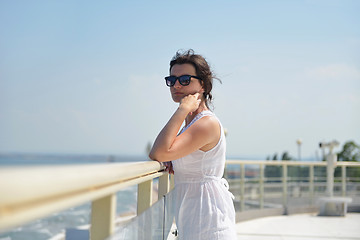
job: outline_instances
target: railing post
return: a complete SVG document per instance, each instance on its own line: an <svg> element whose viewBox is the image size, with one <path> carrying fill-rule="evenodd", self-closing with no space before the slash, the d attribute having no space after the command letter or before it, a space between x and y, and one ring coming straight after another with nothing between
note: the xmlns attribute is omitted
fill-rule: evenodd
<svg viewBox="0 0 360 240"><path fill-rule="evenodd" d="M90 235L90 240L102 240L108 237L113 234L114 229L115 225L116 203L116 194L112 194L92 202L91 220Z"/></svg>
<svg viewBox="0 0 360 240"><path fill-rule="evenodd" d="M344 164L342 167L342 196L346 196L346 167Z"/></svg>
<svg viewBox="0 0 360 240"><path fill-rule="evenodd" d="M282 176L283 190L283 206L286 213L287 211L287 165L285 164L283 164L283 172Z"/></svg>
<svg viewBox="0 0 360 240"><path fill-rule="evenodd" d="M138 185L137 207L137 215L139 215L151 206L152 200L152 187L153 183L152 179L139 184Z"/></svg>
<svg viewBox="0 0 360 240"><path fill-rule="evenodd" d="M239 165L241 166L241 173L240 190L240 211L244 211L245 209L245 165L243 164Z"/></svg>
<svg viewBox="0 0 360 240"><path fill-rule="evenodd" d="M260 191L259 195L261 196L259 196L260 200L259 198L260 204L260 209L263 209L264 205L264 165L262 164L259 165L260 169L260 178L259 182L260 186Z"/></svg>
<svg viewBox="0 0 360 240"><path fill-rule="evenodd" d="M158 195L158 200L161 200L163 196L167 194L169 191L170 184L169 179L169 175L166 171L162 176L159 177Z"/></svg>
<svg viewBox="0 0 360 240"><path fill-rule="evenodd" d="M314 201L314 167L315 166L311 165L309 167L309 192L311 205L313 205Z"/></svg>

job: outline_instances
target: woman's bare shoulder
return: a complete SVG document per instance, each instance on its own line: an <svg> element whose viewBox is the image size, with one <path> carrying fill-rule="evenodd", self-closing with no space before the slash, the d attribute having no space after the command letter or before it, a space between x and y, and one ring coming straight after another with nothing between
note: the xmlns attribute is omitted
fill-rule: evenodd
<svg viewBox="0 0 360 240"><path fill-rule="evenodd" d="M191 130L193 130L198 133L213 135L219 132L220 126L218 121L216 117L214 116L205 116L195 122L190 128L194 128Z"/></svg>

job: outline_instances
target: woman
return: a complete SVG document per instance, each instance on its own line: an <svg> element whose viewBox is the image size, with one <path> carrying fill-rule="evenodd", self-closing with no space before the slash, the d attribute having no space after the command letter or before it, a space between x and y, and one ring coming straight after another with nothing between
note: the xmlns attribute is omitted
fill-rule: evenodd
<svg viewBox="0 0 360 240"><path fill-rule="evenodd" d="M221 178L224 172L226 143L223 129L218 119L209 109L209 105L212 99L212 85L213 75L207 62L202 56L195 54L192 49L182 53L177 52L170 64L170 76L165 78L167 86L169 86L172 97L175 102L179 103L179 107L157 137L149 156L153 160L166 163L169 172L174 173L176 201L175 218L179 234L179 239L190 240L236 239L235 224L235 213L233 204L226 180ZM185 120L185 125L179 134L181 126Z"/></svg>

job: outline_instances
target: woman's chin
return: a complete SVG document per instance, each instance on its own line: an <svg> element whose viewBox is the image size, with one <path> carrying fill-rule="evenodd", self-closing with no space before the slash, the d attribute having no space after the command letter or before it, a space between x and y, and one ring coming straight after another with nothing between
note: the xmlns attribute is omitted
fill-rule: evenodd
<svg viewBox="0 0 360 240"><path fill-rule="evenodd" d="M173 101L177 103L180 103L181 99L181 97L177 96L172 96Z"/></svg>

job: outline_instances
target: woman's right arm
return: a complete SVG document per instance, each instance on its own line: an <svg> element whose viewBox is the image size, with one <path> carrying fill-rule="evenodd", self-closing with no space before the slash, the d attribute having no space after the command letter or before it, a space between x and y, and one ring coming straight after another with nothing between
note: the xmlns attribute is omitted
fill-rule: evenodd
<svg viewBox="0 0 360 240"><path fill-rule="evenodd" d="M182 99L179 107L157 137L149 155L150 159L162 162L166 162L178 159L191 153L216 140L216 123L205 119L201 119L194 124L179 136L177 135L183 122L188 114L197 110L201 101L197 99L199 95L197 92L196 94L187 96Z"/></svg>
<svg viewBox="0 0 360 240"><path fill-rule="evenodd" d="M161 131L157 137L150 152L149 156L152 160L156 160L162 162L167 161L165 158L163 161L163 155L168 152L174 142L180 128L186 117L189 112L186 108L180 105L171 118Z"/></svg>

